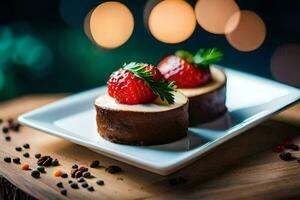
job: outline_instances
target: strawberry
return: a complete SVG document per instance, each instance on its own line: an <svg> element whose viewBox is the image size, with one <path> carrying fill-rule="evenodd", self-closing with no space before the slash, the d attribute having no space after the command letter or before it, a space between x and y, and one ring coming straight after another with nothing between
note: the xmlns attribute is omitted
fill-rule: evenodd
<svg viewBox="0 0 300 200"><path fill-rule="evenodd" d="M209 68L210 64L214 62L219 61L223 56L222 52L215 48L206 50L200 49L194 56L190 52L184 51L177 51L175 55L168 56L159 63L158 68L164 77L168 81L175 81L178 88L191 88L198 87L207 83L211 80L211 74Z"/></svg>
<svg viewBox="0 0 300 200"><path fill-rule="evenodd" d="M150 103L154 101L158 95L163 98L171 98L172 94L170 92L172 88L168 87L170 84L162 80L163 77L157 68L147 64L135 63L131 63L112 73L107 83L108 85L108 94L122 104L143 104Z"/></svg>

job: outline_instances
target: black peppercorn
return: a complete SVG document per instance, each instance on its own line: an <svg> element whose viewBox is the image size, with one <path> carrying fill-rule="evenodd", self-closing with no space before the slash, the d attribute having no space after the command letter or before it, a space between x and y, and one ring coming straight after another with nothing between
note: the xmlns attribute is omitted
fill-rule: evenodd
<svg viewBox="0 0 300 200"><path fill-rule="evenodd" d="M67 195L67 190L64 189L60 191L61 194L65 196Z"/></svg>
<svg viewBox="0 0 300 200"><path fill-rule="evenodd" d="M16 157L17 158L13 158L13 162L16 164L20 164L20 158Z"/></svg>
<svg viewBox="0 0 300 200"><path fill-rule="evenodd" d="M98 180L95 182L99 185L104 185L104 181L102 180Z"/></svg>
<svg viewBox="0 0 300 200"><path fill-rule="evenodd" d="M35 178L39 178L40 176L40 172L36 170L34 170L31 172L31 176Z"/></svg>
<svg viewBox="0 0 300 200"><path fill-rule="evenodd" d="M80 185L84 188L87 188L88 187L88 183L83 183Z"/></svg>
<svg viewBox="0 0 300 200"><path fill-rule="evenodd" d="M44 173L45 173L45 168L42 166L38 166L37 169L39 172Z"/></svg>
<svg viewBox="0 0 300 200"><path fill-rule="evenodd" d="M7 134L9 132L9 128L7 127L3 127L2 130L3 133Z"/></svg>
<svg viewBox="0 0 300 200"><path fill-rule="evenodd" d="M23 150L22 149L21 147L16 147L15 150L19 152Z"/></svg>
<svg viewBox="0 0 300 200"><path fill-rule="evenodd" d="M94 191L94 187L93 186L89 186L91 187L88 187L88 191Z"/></svg>
<svg viewBox="0 0 300 200"><path fill-rule="evenodd" d="M57 187L62 188L63 188L63 184L64 183L60 182L56 184Z"/></svg>
<svg viewBox="0 0 300 200"><path fill-rule="evenodd" d="M39 154L38 152L36 155L35 153L35 158L39 159L41 156L40 152Z"/></svg>
<svg viewBox="0 0 300 200"><path fill-rule="evenodd" d="M31 155L27 152L23 154L24 157L29 158L30 156Z"/></svg>
<svg viewBox="0 0 300 200"><path fill-rule="evenodd" d="M8 163L11 163L11 158L9 157L4 157L4 161Z"/></svg>
<svg viewBox="0 0 300 200"><path fill-rule="evenodd" d="M10 141L11 139L11 137L10 136L6 136L5 139L6 141Z"/></svg>
<svg viewBox="0 0 300 200"><path fill-rule="evenodd" d="M108 167L108 169L107 167L105 171L109 173L114 174L122 172L122 169L118 166L113 166L115 165L111 166Z"/></svg>
<svg viewBox="0 0 300 200"><path fill-rule="evenodd" d="M99 167L100 163L99 160L94 160L90 165L91 168L95 168Z"/></svg>
<svg viewBox="0 0 300 200"><path fill-rule="evenodd" d="M79 188L77 183L71 183L70 187L71 185L71 188L75 189L78 189Z"/></svg>
<svg viewBox="0 0 300 200"><path fill-rule="evenodd" d="M27 143L25 144L23 144L23 146L25 149L29 149L30 147L31 146Z"/></svg>

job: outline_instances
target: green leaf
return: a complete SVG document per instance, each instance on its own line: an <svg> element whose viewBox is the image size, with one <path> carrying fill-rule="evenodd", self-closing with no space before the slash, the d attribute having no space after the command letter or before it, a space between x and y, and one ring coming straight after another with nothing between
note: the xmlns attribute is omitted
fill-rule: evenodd
<svg viewBox="0 0 300 200"><path fill-rule="evenodd" d="M193 58L193 62L197 65L201 65L208 66L223 59L223 55L222 50L221 52L218 48L214 48L204 49L203 48L199 50Z"/></svg>
<svg viewBox="0 0 300 200"><path fill-rule="evenodd" d="M193 61L193 56L194 58L193 54L188 51L183 50L179 50L175 52L175 55L185 60L190 63L194 62Z"/></svg>
<svg viewBox="0 0 300 200"><path fill-rule="evenodd" d="M137 77L141 79L152 89L153 93L159 96L162 100L166 100L169 104L173 104L174 102L174 94L172 93L174 90L175 82L167 82L163 80L155 81L153 79L153 73L149 70L146 69L147 64L131 62L123 67L123 68L127 70L133 74Z"/></svg>

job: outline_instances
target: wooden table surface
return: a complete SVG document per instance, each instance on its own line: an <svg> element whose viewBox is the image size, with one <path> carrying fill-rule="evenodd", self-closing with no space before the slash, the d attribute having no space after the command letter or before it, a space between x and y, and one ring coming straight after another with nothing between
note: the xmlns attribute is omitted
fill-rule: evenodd
<svg viewBox="0 0 300 200"><path fill-rule="evenodd" d="M0 174L23 191L39 199L150 199L239 199L243 198L270 199L295 198L300 197L300 164L296 161L285 162L279 159L278 155L270 150L274 145L279 143L285 138L292 138L295 144L300 144L300 103L275 117L221 145L189 166L176 173L166 177L154 174L117 161L93 152L86 148L23 126L19 133L10 132L11 142L4 141L4 134L0 134ZM72 178L64 179L54 177L52 173L56 169L60 169L66 172L70 171L71 166L75 163L79 165L87 165L94 159L99 159L103 167L90 170L95 177L86 181L95 187L95 192L90 192L85 189L71 189L67 182ZM0 118L16 117L24 112L61 98L63 95L41 95L39 96L28 96L0 104ZM31 168L36 168L36 160L33 155L38 152L60 159L61 166L47 168L47 173L42 175L38 180L30 176L30 171L22 171L19 165L3 162L5 156L20 157L22 163L26 162L30 164ZM32 147L28 150L31 158L25 158L21 155L26 151L16 152L14 148L25 143L29 143ZM110 174L105 171L105 167L118 164L124 171L119 174ZM177 185L171 185L168 180L183 176L188 182ZM68 192L67 197L61 195L56 183L62 181ZM99 186L95 183L98 178L105 181L105 186ZM294 155L300 157L300 151L294 151Z"/></svg>

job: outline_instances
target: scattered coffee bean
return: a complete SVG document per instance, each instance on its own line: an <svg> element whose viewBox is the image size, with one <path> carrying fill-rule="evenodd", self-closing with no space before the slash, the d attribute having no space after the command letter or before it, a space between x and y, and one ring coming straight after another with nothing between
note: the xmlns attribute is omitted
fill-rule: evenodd
<svg viewBox="0 0 300 200"><path fill-rule="evenodd" d="M59 166L59 161L56 159L52 161L52 166Z"/></svg>
<svg viewBox="0 0 300 200"><path fill-rule="evenodd" d="M102 180L98 180L95 182L99 185L104 185L104 181Z"/></svg>
<svg viewBox="0 0 300 200"><path fill-rule="evenodd" d="M44 173L45 173L45 168L42 166L38 166L37 169L39 172Z"/></svg>
<svg viewBox="0 0 300 200"><path fill-rule="evenodd" d="M24 157L29 158L30 156L31 155L27 152L23 154Z"/></svg>
<svg viewBox="0 0 300 200"><path fill-rule="evenodd" d="M81 171L77 171L75 174L75 178L79 178L82 177L82 172Z"/></svg>
<svg viewBox="0 0 300 200"><path fill-rule="evenodd" d="M22 149L21 147L15 147L15 150L19 152L23 150Z"/></svg>
<svg viewBox="0 0 300 200"><path fill-rule="evenodd" d="M31 172L31 176L35 178L39 178L40 176L40 172L36 170L34 170Z"/></svg>
<svg viewBox="0 0 300 200"><path fill-rule="evenodd" d="M5 139L6 141L10 141L11 139L11 137L10 136L6 136Z"/></svg>
<svg viewBox="0 0 300 200"><path fill-rule="evenodd" d="M35 158L39 159L40 157L41 159L41 154L40 153L36 153L35 156Z"/></svg>
<svg viewBox="0 0 300 200"><path fill-rule="evenodd" d="M109 166L108 169L107 167L105 171L109 173L114 174L122 172L122 169L118 166L111 165L113 166Z"/></svg>
<svg viewBox="0 0 300 200"><path fill-rule="evenodd" d="M71 188L75 189L78 189L79 188L77 183L71 183L70 187L71 185Z"/></svg>
<svg viewBox="0 0 300 200"><path fill-rule="evenodd" d="M68 178L68 174L66 173L64 173L60 176L63 178Z"/></svg>
<svg viewBox="0 0 300 200"><path fill-rule="evenodd" d="M16 164L20 164L20 158L16 157L17 158L13 158L13 162Z"/></svg>
<svg viewBox="0 0 300 200"><path fill-rule="evenodd" d="M57 177L61 177L62 175L62 171L58 169L59 170L55 170L53 173L54 176Z"/></svg>
<svg viewBox="0 0 300 200"><path fill-rule="evenodd" d="M67 190L64 189L60 191L61 194L65 196L67 196Z"/></svg>
<svg viewBox="0 0 300 200"><path fill-rule="evenodd" d="M38 159L37 163L39 166L43 166L47 167L51 166L52 162L53 159L49 156L42 156L42 157Z"/></svg>
<svg viewBox="0 0 300 200"><path fill-rule="evenodd" d="M95 168L99 167L100 163L99 160L94 160L90 165L91 168Z"/></svg>
<svg viewBox="0 0 300 200"><path fill-rule="evenodd" d="M88 191L94 191L94 187L93 186L89 186L91 187L88 187Z"/></svg>
<svg viewBox="0 0 300 200"><path fill-rule="evenodd" d="M80 171L83 173L89 170L87 169L89 168L87 168L83 166L79 168L79 172Z"/></svg>
<svg viewBox="0 0 300 200"><path fill-rule="evenodd" d="M78 165L74 164L72 167L72 169L77 169L78 167Z"/></svg>
<svg viewBox="0 0 300 200"><path fill-rule="evenodd" d="M173 178L169 179L169 184L173 186L180 185L182 185L186 183L187 181L185 178L181 177L175 177L177 178Z"/></svg>
<svg viewBox="0 0 300 200"><path fill-rule="evenodd" d="M62 188L63 188L63 184L64 183L60 182L56 184L57 187Z"/></svg>
<svg viewBox="0 0 300 200"><path fill-rule="evenodd" d="M281 159L285 161L290 161L295 159L297 158L293 157L291 153L287 152L282 152L282 154L281 152L279 156L280 158Z"/></svg>
<svg viewBox="0 0 300 200"><path fill-rule="evenodd" d="M29 169L29 164L28 163L24 163L21 168L23 170L29 170L30 168Z"/></svg>
<svg viewBox="0 0 300 200"><path fill-rule="evenodd" d="M68 181L69 185L70 184L74 182L71 180Z"/></svg>
<svg viewBox="0 0 300 200"><path fill-rule="evenodd" d="M4 157L4 161L8 163L11 163L11 158L9 157Z"/></svg>
<svg viewBox="0 0 300 200"><path fill-rule="evenodd" d="M83 183L80 185L84 188L87 188L88 187L88 183Z"/></svg>
<svg viewBox="0 0 300 200"><path fill-rule="evenodd" d="M2 130L3 133L7 134L9 132L9 128L7 127L3 127Z"/></svg>
<svg viewBox="0 0 300 200"><path fill-rule="evenodd" d="M77 180L80 184L81 183L85 181L86 180L82 177Z"/></svg>
<svg viewBox="0 0 300 200"><path fill-rule="evenodd" d="M31 146L27 143L23 144L23 146L25 149L29 149L30 147Z"/></svg>
<svg viewBox="0 0 300 200"><path fill-rule="evenodd" d="M85 172L81 175L85 178L90 178L91 177L91 173L89 172Z"/></svg>

